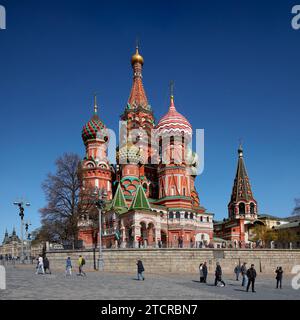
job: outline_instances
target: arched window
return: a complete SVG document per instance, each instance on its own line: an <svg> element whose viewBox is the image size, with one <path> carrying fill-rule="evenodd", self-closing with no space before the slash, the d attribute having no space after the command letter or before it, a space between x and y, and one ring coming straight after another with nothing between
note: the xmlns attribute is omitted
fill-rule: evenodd
<svg viewBox="0 0 300 320"><path fill-rule="evenodd" d="M174 216L173 212L170 212L169 214L169 218L172 219L174 218Z"/></svg>
<svg viewBox="0 0 300 320"><path fill-rule="evenodd" d="M255 205L256 204L252 203L250 205L250 212L251 214L255 214Z"/></svg>
<svg viewBox="0 0 300 320"><path fill-rule="evenodd" d="M239 206L239 214L241 215L245 215L245 204L244 203L240 203Z"/></svg>
<svg viewBox="0 0 300 320"><path fill-rule="evenodd" d="M185 219L188 219L188 212L185 212Z"/></svg>
<svg viewBox="0 0 300 320"><path fill-rule="evenodd" d="M207 222L209 222L209 217L207 217Z"/></svg>
<svg viewBox="0 0 300 320"><path fill-rule="evenodd" d="M201 222L203 222L203 216L201 216L200 219Z"/></svg>
<svg viewBox="0 0 300 320"><path fill-rule="evenodd" d="M190 219L193 219L194 218L194 214L192 213L190 213Z"/></svg>
<svg viewBox="0 0 300 320"><path fill-rule="evenodd" d="M176 219L180 219L180 212L176 212Z"/></svg>

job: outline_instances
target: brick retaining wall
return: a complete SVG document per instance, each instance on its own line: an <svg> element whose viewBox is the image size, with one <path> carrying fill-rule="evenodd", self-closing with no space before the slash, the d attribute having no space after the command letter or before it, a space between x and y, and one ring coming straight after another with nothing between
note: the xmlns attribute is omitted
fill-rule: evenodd
<svg viewBox="0 0 300 320"><path fill-rule="evenodd" d="M104 271L121 272L135 272L136 268L136 258L142 258L146 272L153 273L198 273L199 262L207 261L209 272L214 272L216 261L220 262L224 273L232 273L236 264L240 263L247 262L249 267L254 262L257 271L265 273L273 273L277 266L282 266L285 272L289 273L294 265L300 265L300 250L286 250L258 249L260 250L234 249L122 249L118 250L114 249L110 250L103 250L104 266ZM98 250L95 255L92 250L84 250L80 251L51 251L46 253L53 269L64 269L66 257L70 256L74 267L77 267L77 260L79 255L82 255L86 261L85 270L94 270L94 260L99 258Z"/></svg>

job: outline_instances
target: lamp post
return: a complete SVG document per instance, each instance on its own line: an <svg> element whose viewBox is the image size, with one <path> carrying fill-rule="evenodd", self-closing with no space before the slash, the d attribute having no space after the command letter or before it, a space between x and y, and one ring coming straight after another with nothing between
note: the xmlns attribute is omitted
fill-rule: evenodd
<svg viewBox="0 0 300 320"><path fill-rule="evenodd" d="M19 208L19 215L21 219L21 262L24 263L24 238L23 233L24 219L24 203L22 202L14 202L14 205L17 205ZM30 203L26 203L25 205L28 206L30 206Z"/></svg>
<svg viewBox="0 0 300 320"><path fill-rule="evenodd" d="M31 224L28 220L25 225L26 237L26 247L27 255L28 263L30 263L30 257L31 253L30 246L30 236L32 236L28 233L29 227Z"/></svg>
<svg viewBox="0 0 300 320"><path fill-rule="evenodd" d="M95 204L98 210L99 218L99 250L98 269L99 271L103 271L104 265L103 255L102 250L102 210L104 209L105 205L105 198L107 197L107 193L105 189L101 189L95 188L95 194L97 198L95 202Z"/></svg>

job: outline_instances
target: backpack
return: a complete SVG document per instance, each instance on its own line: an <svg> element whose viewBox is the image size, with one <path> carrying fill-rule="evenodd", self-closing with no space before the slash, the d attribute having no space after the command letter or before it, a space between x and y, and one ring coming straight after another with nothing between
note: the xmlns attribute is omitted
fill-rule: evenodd
<svg viewBox="0 0 300 320"><path fill-rule="evenodd" d="M86 259L82 258L82 263L80 264L85 265L85 260Z"/></svg>

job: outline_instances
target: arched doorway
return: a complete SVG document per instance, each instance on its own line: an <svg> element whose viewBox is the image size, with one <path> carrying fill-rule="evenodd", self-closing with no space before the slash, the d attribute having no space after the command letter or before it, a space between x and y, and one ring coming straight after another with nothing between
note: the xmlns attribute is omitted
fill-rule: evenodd
<svg viewBox="0 0 300 320"><path fill-rule="evenodd" d="M154 225L151 221L151 223L149 223L147 230L147 241L149 246L153 246L154 245L155 247L155 232Z"/></svg>
<svg viewBox="0 0 300 320"><path fill-rule="evenodd" d="M161 235L162 247L164 248L168 247L167 240L167 232L163 230L161 230Z"/></svg>
<svg viewBox="0 0 300 320"><path fill-rule="evenodd" d="M145 222L141 222L140 225L140 236L141 234L139 241L139 248L142 248L147 246L148 234L146 224Z"/></svg>

